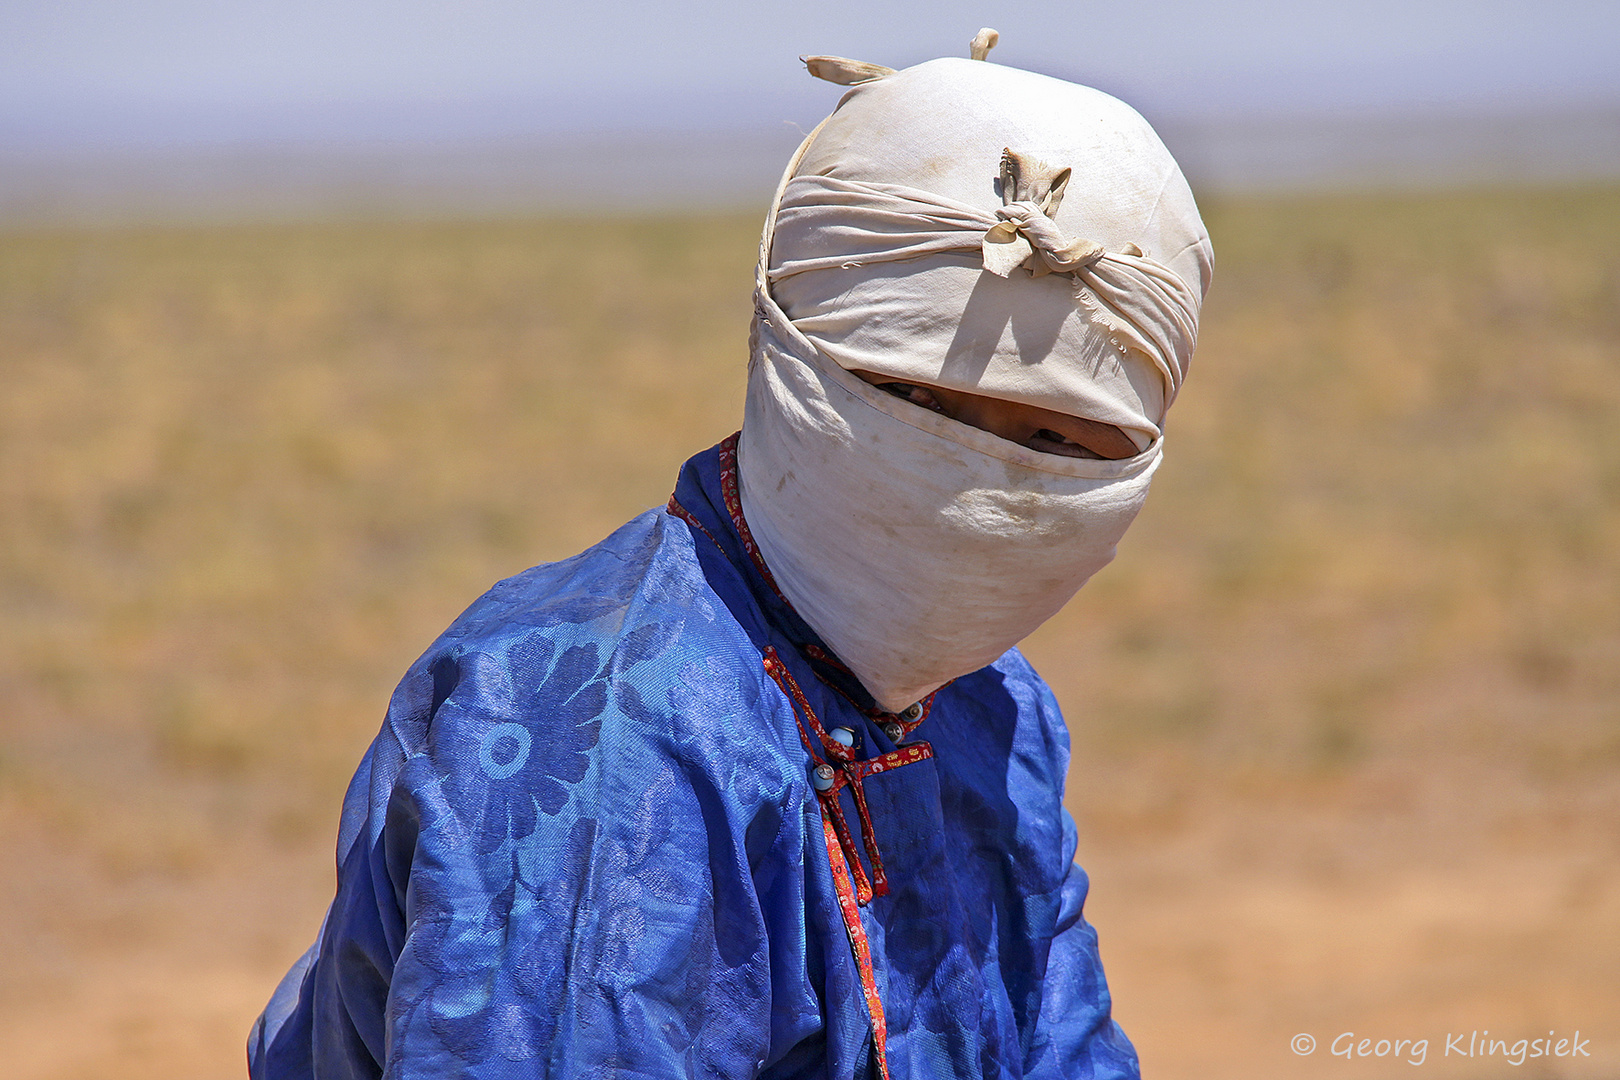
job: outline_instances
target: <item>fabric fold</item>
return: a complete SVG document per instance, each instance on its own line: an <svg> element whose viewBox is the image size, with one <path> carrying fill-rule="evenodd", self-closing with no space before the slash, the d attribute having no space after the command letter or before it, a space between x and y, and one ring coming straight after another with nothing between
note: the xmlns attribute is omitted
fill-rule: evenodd
<svg viewBox="0 0 1620 1080"><path fill-rule="evenodd" d="M990 211L911 186L799 175L786 183L776 220L777 249L789 253L766 271L772 286L797 276L820 271L844 272L944 256L966 267L990 261L984 252L998 245L986 236L1009 224L1020 238L1034 236L1036 245L1025 240L1014 249L1015 262L997 276L1007 277L1032 255L1045 261L1040 275L1057 272L1073 275L1073 301L1080 312L1121 351L1134 352L1162 378L1164 407L1175 399L1196 344L1198 297L1172 269L1141 253L1109 252L1094 240L1069 240L1036 203L1021 200ZM835 360L840 360L836 346L823 346Z"/></svg>

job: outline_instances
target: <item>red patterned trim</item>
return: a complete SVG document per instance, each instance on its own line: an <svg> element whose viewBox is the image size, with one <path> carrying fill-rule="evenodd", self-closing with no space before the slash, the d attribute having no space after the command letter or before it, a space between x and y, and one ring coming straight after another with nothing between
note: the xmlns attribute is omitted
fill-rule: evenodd
<svg viewBox="0 0 1620 1080"><path fill-rule="evenodd" d="M861 779L846 766L841 778L845 780L852 792L858 816L861 822L863 843L871 866L871 883L867 891L870 896L886 896L889 888L882 858L876 843L872 820ZM842 808L836 799L837 785L826 795L830 795L841 816ZM851 864L859 870L860 866L858 859Z"/></svg>
<svg viewBox="0 0 1620 1080"><path fill-rule="evenodd" d="M931 745L921 741L869 760L857 760L853 749L830 737L797 682L772 646L767 646L763 658L764 668L794 705L801 738L814 763L828 766L831 783L827 790L817 792L826 817L830 818L855 884L858 903L863 906L874 897L888 894L887 878L862 780L869 776L933 757ZM870 881L859 857L839 795L846 785L850 790L861 823L862 841L871 869Z"/></svg>
<svg viewBox="0 0 1620 1080"><path fill-rule="evenodd" d="M817 793L822 812L823 835L841 915L857 966L860 983L873 1033L874 1049L880 1080L889 1080L886 1052L887 1030L886 1014L877 987L869 942L859 912L874 894L856 851L838 794L844 785L851 785L861 811L863 830L876 875L883 881L883 894L887 891L860 785L846 770L861 763L853 762L853 750L827 737L809 702L773 647L767 646L763 659L765 670L787 695L795 712L801 740L815 763L828 766L809 737L813 731L823 751L840 762L831 789Z"/></svg>
<svg viewBox="0 0 1620 1080"><path fill-rule="evenodd" d="M846 691L816 672L823 684L838 693L857 710L882 725L899 724L902 729L902 739L908 735L928 718L939 690L933 691L920 701L921 711L915 719L907 721L902 714L888 712L877 708L860 706ZM814 644L808 644L801 647L801 651L810 659L818 661L857 678L852 671L836 657Z"/></svg>
<svg viewBox="0 0 1620 1080"><path fill-rule="evenodd" d="M719 548L720 544L710 531L705 527L699 519L678 502L677 498L672 494L666 507L666 512L678 517L710 539ZM722 554L725 549L721 548Z"/></svg>
<svg viewBox="0 0 1620 1080"><path fill-rule="evenodd" d="M778 597L791 609L792 605L778 587L752 535L743 513L740 500L737 448L740 436L738 432L724 439L719 446L720 476L722 496L743 547L764 579Z"/></svg>
<svg viewBox="0 0 1620 1080"><path fill-rule="evenodd" d="M836 776L834 786L827 790L817 792L826 820L830 818L841 849L842 857L854 882L855 895L858 906L866 906L874 897L874 887L856 850L851 830L838 793L847 783L845 775L841 773ZM873 876L883 882L883 892L875 895L887 895L886 879L879 860L873 867ZM870 817L862 814L863 829L870 829ZM850 785L855 793L860 791L858 786ZM868 840L868 852L874 847Z"/></svg>
<svg viewBox="0 0 1620 1080"><path fill-rule="evenodd" d="M806 656L826 664L846 674L854 675L853 671L835 656L814 644L804 645L802 650Z"/></svg>
<svg viewBox="0 0 1620 1080"><path fill-rule="evenodd" d="M855 762L846 767L848 772L853 780L862 780L866 777L931 758L935 755L929 742L920 741L915 743L911 743L878 757L863 761Z"/></svg>
<svg viewBox="0 0 1620 1080"><path fill-rule="evenodd" d="M801 718L800 735L814 762L820 763L829 758L838 765L832 766L831 785L827 790L817 792L825 816L830 817L854 881L859 904L864 906L876 895L887 895L887 882L860 784L851 781L847 768L855 763L854 750L828 736L802 690L773 647L767 646L764 657L764 665L767 672L794 704L796 716ZM839 795L844 786L850 786L862 821L863 841L873 868L873 877L882 884L876 891L859 857ZM813 746L807 730L814 735L820 747Z"/></svg>
<svg viewBox="0 0 1620 1080"><path fill-rule="evenodd" d="M832 810L838 826L840 839L855 876L859 904L866 904L871 896L887 895L889 888L883 861L875 840L875 832L862 781L867 777L934 757L930 743L918 742L872 759L861 761L849 760L834 778L834 786L827 792L819 793ZM850 787L862 828L862 838L871 868L870 890L863 889L862 868L854 853L838 792L845 786Z"/></svg>
<svg viewBox="0 0 1620 1080"><path fill-rule="evenodd" d="M840 911L856 962L863 995L873 1031L874 1051L880 1080L889 1080L886 1052L887 1028L885 1011L877 989L870 947L862 922L856 897L851 887L850 875L831 821L823 815L823 831Z"/></svg>
<svg viewBox="0 0 1620 1080"><path fill-rule="evenodd" d="M815 735L824 752L843 761L853 760L853 750L832 739L826 732L797 682L788 670L773 646L767 646L764 656L764 665L767 672L791 698L810 731Z"/></svg>

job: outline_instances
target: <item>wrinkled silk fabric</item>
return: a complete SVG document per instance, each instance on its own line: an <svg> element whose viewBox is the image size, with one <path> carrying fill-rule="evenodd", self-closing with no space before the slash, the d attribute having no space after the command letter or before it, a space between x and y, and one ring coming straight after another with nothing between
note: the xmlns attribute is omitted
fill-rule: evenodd
<svg viewBox="0 0 1620 1080"><path fill-rule="evenodd" d="M751 564L725 508L713 449L687 463L675 493L693 521L648 511L584 554L507 579L470 607L408 671L345 799L339 838L337 894L316 943L278 988L248 1044L253 1078L741 1077L867 1079L873 1039L791 702L762 671L762 650L774 646L828 728L848 727L863 759L895 749L852 682L807 658L816 638ZM887 1019L889 1074L897 1079L1138 1077L1136 1054L1112 1020L1094 932L1081 916L1088 879L1074 864L1075 830L1061 803L1069 740L1053 696L1016 651L940 691L912 738L932 742L933 757L867 778L865 790L891 889L860 910Z"/></svg>
<svg viewBox="0 0 1620 1080"><path fill-rule="evenodd" d="M864 83L852 89L805 147L780 195L771 244L764 256L770 294L796 328L836 365L1023 403L1118 425L1144 449L1162 434L1164 415L1184 379L1196 340L1197 315L1211 274L1212 250L1192 195L1176 163L1146 121L1127 105L1094 89L988 62L943 58ZM1003 216L1040 217L1001 183L1005 150L1071 172L1050 226L1065 237L1101 244L1104 260L1072 275L986 274L980 240Z"/></svg>
<svg viewBox="0 0 1620 1080"><path fill-rule="evenodd" d="M1123 462L1070 458L1036 452L895 398L822 359L776 312L759 321L739 455L742 502L754 536L784 594L883 707L896 713L956 677L990 663L1056 612L1088 578L1114 558L1117 544L1141 506L1160 458L1159 443Z"/></svg>
<svg viewBox="0 0 1620 1080"><path fill-rule="evenodd" d="M944 59L874 78L851 91L790 162L766 222L756 280L756 315L740 458L743 509L787 598L884 707L895 711L999 656L1053 615L1108 560L1143 501L1161 452L1163 414L1179 388L1195 345L1198 309L1209 274L1209 242L1178 167L1146 123L1125 105L1092 89L984 62ZM849 373L854 370L1031 404L1118 425L1140 450L1125 462L1075 459L1031 451L879 391ZM1002 246L1018 249L1010 264L995 265Z"/></svg>

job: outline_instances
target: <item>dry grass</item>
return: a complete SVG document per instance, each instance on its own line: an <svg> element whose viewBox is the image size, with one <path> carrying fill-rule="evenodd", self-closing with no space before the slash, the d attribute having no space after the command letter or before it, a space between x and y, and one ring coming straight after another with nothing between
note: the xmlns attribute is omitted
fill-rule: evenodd
<svg viewBox="0 0 1620 1080"><path fill-rule="evenodd" d="M1405 1065L1293 1056L1286 1042L1297 1031L1432 1038L1427 1073L1509 1075L1437 1057L1445 1030L1583 1029L1594 1058L1534 1076L1620 1074L1620 350L1620 190L1582 191L1221 203L1207 208L1219 266L1190 387L1174 413L1167 466L1120 559L1029 645L1070 712L1077 753L1071 793L1120 1014L1157 1077L1401 1075ZM312 934L329 891L332 834L341 790L400 671L455 613L498 576L572 552L666 495L680 460L732 430L739 414L755 221L752 216L607 224L574 221L49 233L0 238L0 826L1 1038L8 1076L182 1078L239 1070L241 1036L276 978Z"/></svg>

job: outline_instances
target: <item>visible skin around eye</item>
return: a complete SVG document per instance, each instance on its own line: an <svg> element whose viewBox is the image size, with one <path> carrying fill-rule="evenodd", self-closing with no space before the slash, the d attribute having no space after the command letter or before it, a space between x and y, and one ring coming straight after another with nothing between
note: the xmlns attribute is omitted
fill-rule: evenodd
<svg viewBox="0 0 1620 1080"><path fill-rule="evenodd" d="M1114 460L1132 457L1139 452L1132 439L1115 426L1022 403L976 395L935 386L897 381L888 376L861 370L851 370L861 379L894 395L968 425L1040 452L1072 457Z"/></svg>

